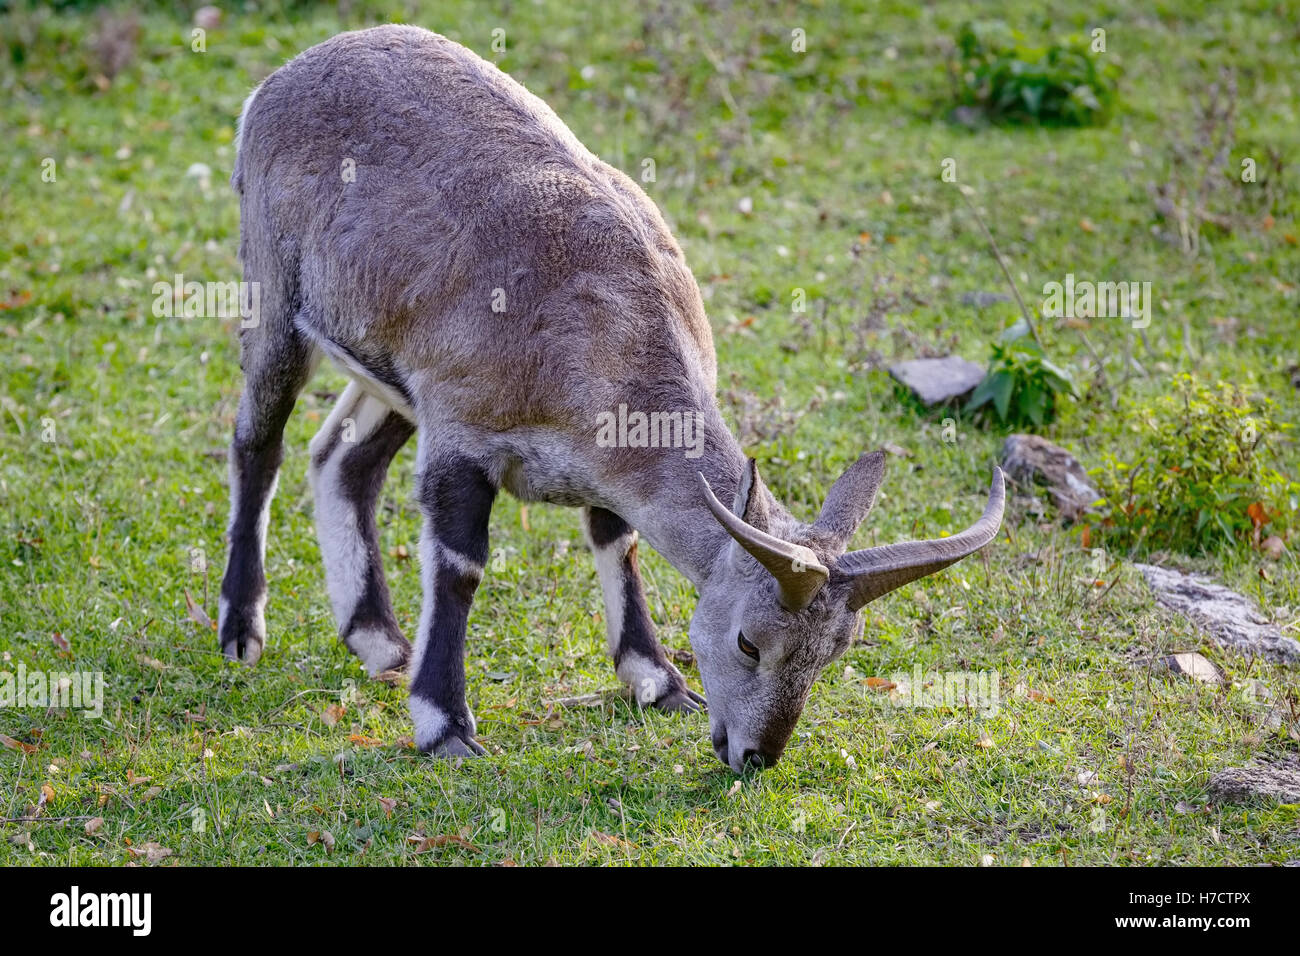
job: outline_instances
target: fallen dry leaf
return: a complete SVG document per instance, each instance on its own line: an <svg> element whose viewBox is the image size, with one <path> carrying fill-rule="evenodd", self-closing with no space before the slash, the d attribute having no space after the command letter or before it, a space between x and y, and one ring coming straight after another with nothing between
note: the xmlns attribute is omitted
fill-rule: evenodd
<svg viewBox="0 0 1300 956"><path fill-rule="evenodd" d="M867 687L872 690L878 692L887 692L896 689L897 685L896 683L887 679L878 677L867 677L864 682Z"/></svg>
<svg viewBox="0 0 1300 956"><path fill-rule="evenodd" d="M382 740L361 734L349 734L348 741L359 746L381 746L385 743Z"/></svg>
<svg viewBox="0 0 1300 956"><path fill-rule="evenodd" d="M328 727L332 727L338 724L338 723L346 713L346 707L338 703L334 703L326 707L322 714L322 721Z"/></svg>
<svg viewBox="0 0 1300 956"><path fill-rule="evenodd" d="M98 831L104 824L104 818L100 817L94 817L86 822L84 826L84 832L88 835L92 835Z"/></svg>
<svg viewBox="0 0 1300 956"><path fill-rule="evenodd" d="M378 801L383 809L386 817L391 817L393 811L396 807L398 803L397 799L379 797Z"/></svg>
<svg viewBox="0 0 1300 956"><path fill-rule="evenodd" d="M618 836L597 830L592 832L592 837L599 843L603 845L625 849L634 849L636 845Z"/></svg>
<svg viewBox="0 0 1300 956"><path fill-rule="evenodd" d="M134 857L144 856L149 864L153 864L172 855L174 851L155 842L147 842L138 847L128 847L129 853Z"/></svg>
<svg viewBox="0 0 1300 956"><path fill-rule="evenodd" d="M4 734L0 734L0 744L9 749L19 750L25 754L34 754L38 749L37 745L28 744L10 737Z"/></svg>
<svg viewBox="0 0 1300 956"><path fill-rule="evenodd" d="M313 830L308 832L307 837L307 841L309 846L319 843L324 847L327 853L333 850L335 843L335 839L333 835L330 831L323 831Z"/></svg>
<svg viewBox="0 0 1300 956"><path fill-rule="evenodd" d="M429 837L414 835L408 838L407 842L413 844L415 853L419 854L435 848L443 847L453 843L475 853L482 852L475 844L456 834L442 834Z"/></svg>
<svg viewBox="0 0 1300 956"><path fill-rule="evenodd" d="M184 594L187 610L190 619L203 628L209 630L216 630L216 625L210 618L202 607L197 604L188 589L184 589Z"/></svg>
<svg viewBox="0 0 1300 956"><path fill-rule="evenodd" d="M1163 658L1161 662L1169 671L1202 682L1212 684L1224 684L1224 676L1218 667L1199 653L1193 652L1181 652Z"/></svg>

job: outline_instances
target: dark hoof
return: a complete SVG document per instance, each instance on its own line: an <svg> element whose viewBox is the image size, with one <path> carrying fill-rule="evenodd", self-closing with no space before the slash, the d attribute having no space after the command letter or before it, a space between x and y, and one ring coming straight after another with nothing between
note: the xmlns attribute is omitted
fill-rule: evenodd
<svg viewBox="0 0 1300 956"><path fill-rule="evenodd" d="M228 659L240 661L249 665L256 664L262 654L265 642L264 624L233 618L222 622L220 630L222 654Z"/></svg>
<svg viewBox="0 0 1300 956"><path fill-rule="evenodd" d="M434 746L430 752L431 756L443 758L477 757L486 755L486 749L471 737L463 737L452 734Z"/></svg>
<svg viewBox="0 0 1300 956"><path fill-rule="evenodd" d="M417 695L412 695L408 700L413 719L415 732L414 739L418 749L432 756L450 758L483 756L487 752L474 738L476 728L472 715L466 711L450 717L445 710L432 702Z"/></svg>
<svg viewBox="0 0 1300 956"><path fill-rule="evenodd" d="M653 707L665 713L695 713L707 710L707 704L704 698L687 687L682 686L673 688L653 702Z"/></svg>
<svg viewBox="0 0 1300 956"><path fill-rule="evenodd" d="M381 671L372 675L372 679L392 687L401 687L409 684L409 669L405 664L401 667Z"/></svg>

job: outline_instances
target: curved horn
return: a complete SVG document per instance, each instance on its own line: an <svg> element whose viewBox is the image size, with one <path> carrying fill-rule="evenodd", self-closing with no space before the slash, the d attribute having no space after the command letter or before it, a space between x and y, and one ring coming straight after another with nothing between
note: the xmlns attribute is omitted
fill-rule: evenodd
<svg viewBox="0 0 1300 956"><path fill-rule="evenodd" d="M829 571L809 548L784 541L756 528L742 520L718 501L702 473L697 472L698 481L710 511L736 542L758 561L777 581L780 604L788 610L799 611L806 607L829 578Z"/></svg>
<svg viewBox="0 0 1300 956"><path fill-rule="evenodd" d="M905 584L938 571L968 556L991 542L998 532L1002 520L1005 492L1003 471L995 466L987 505L981 518L969 528L951 537L887 545L846 553L835 564L836 577L848 578L847 605L854 612L871 601Z"/></svg>

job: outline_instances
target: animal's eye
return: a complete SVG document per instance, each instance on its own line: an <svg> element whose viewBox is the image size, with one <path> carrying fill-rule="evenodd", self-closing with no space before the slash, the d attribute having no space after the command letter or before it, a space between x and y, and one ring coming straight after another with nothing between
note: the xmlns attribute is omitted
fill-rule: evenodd
<svg viewBox="0 0 1300 956"><path fill-rule="evenodd" d="M738 632L738 646L741 652L756 661L759 661L759 652L757 648L745 638L743 632Z"/></svg>

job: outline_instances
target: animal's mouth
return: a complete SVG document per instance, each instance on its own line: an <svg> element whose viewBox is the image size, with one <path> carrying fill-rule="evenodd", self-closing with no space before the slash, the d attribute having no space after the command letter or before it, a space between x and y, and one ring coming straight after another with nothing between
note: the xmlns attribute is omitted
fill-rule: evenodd
<svg viewBox="0 0 1300 956"><path fill-rule="evenodd" d="M775 765L779 759L780 752L773 753L757 748L748 748L736 757L732 755L728 735L724 729L713 733L711 739L715 754L721 762L737 773L742 773L748 770L761 770Z"/></svg>

